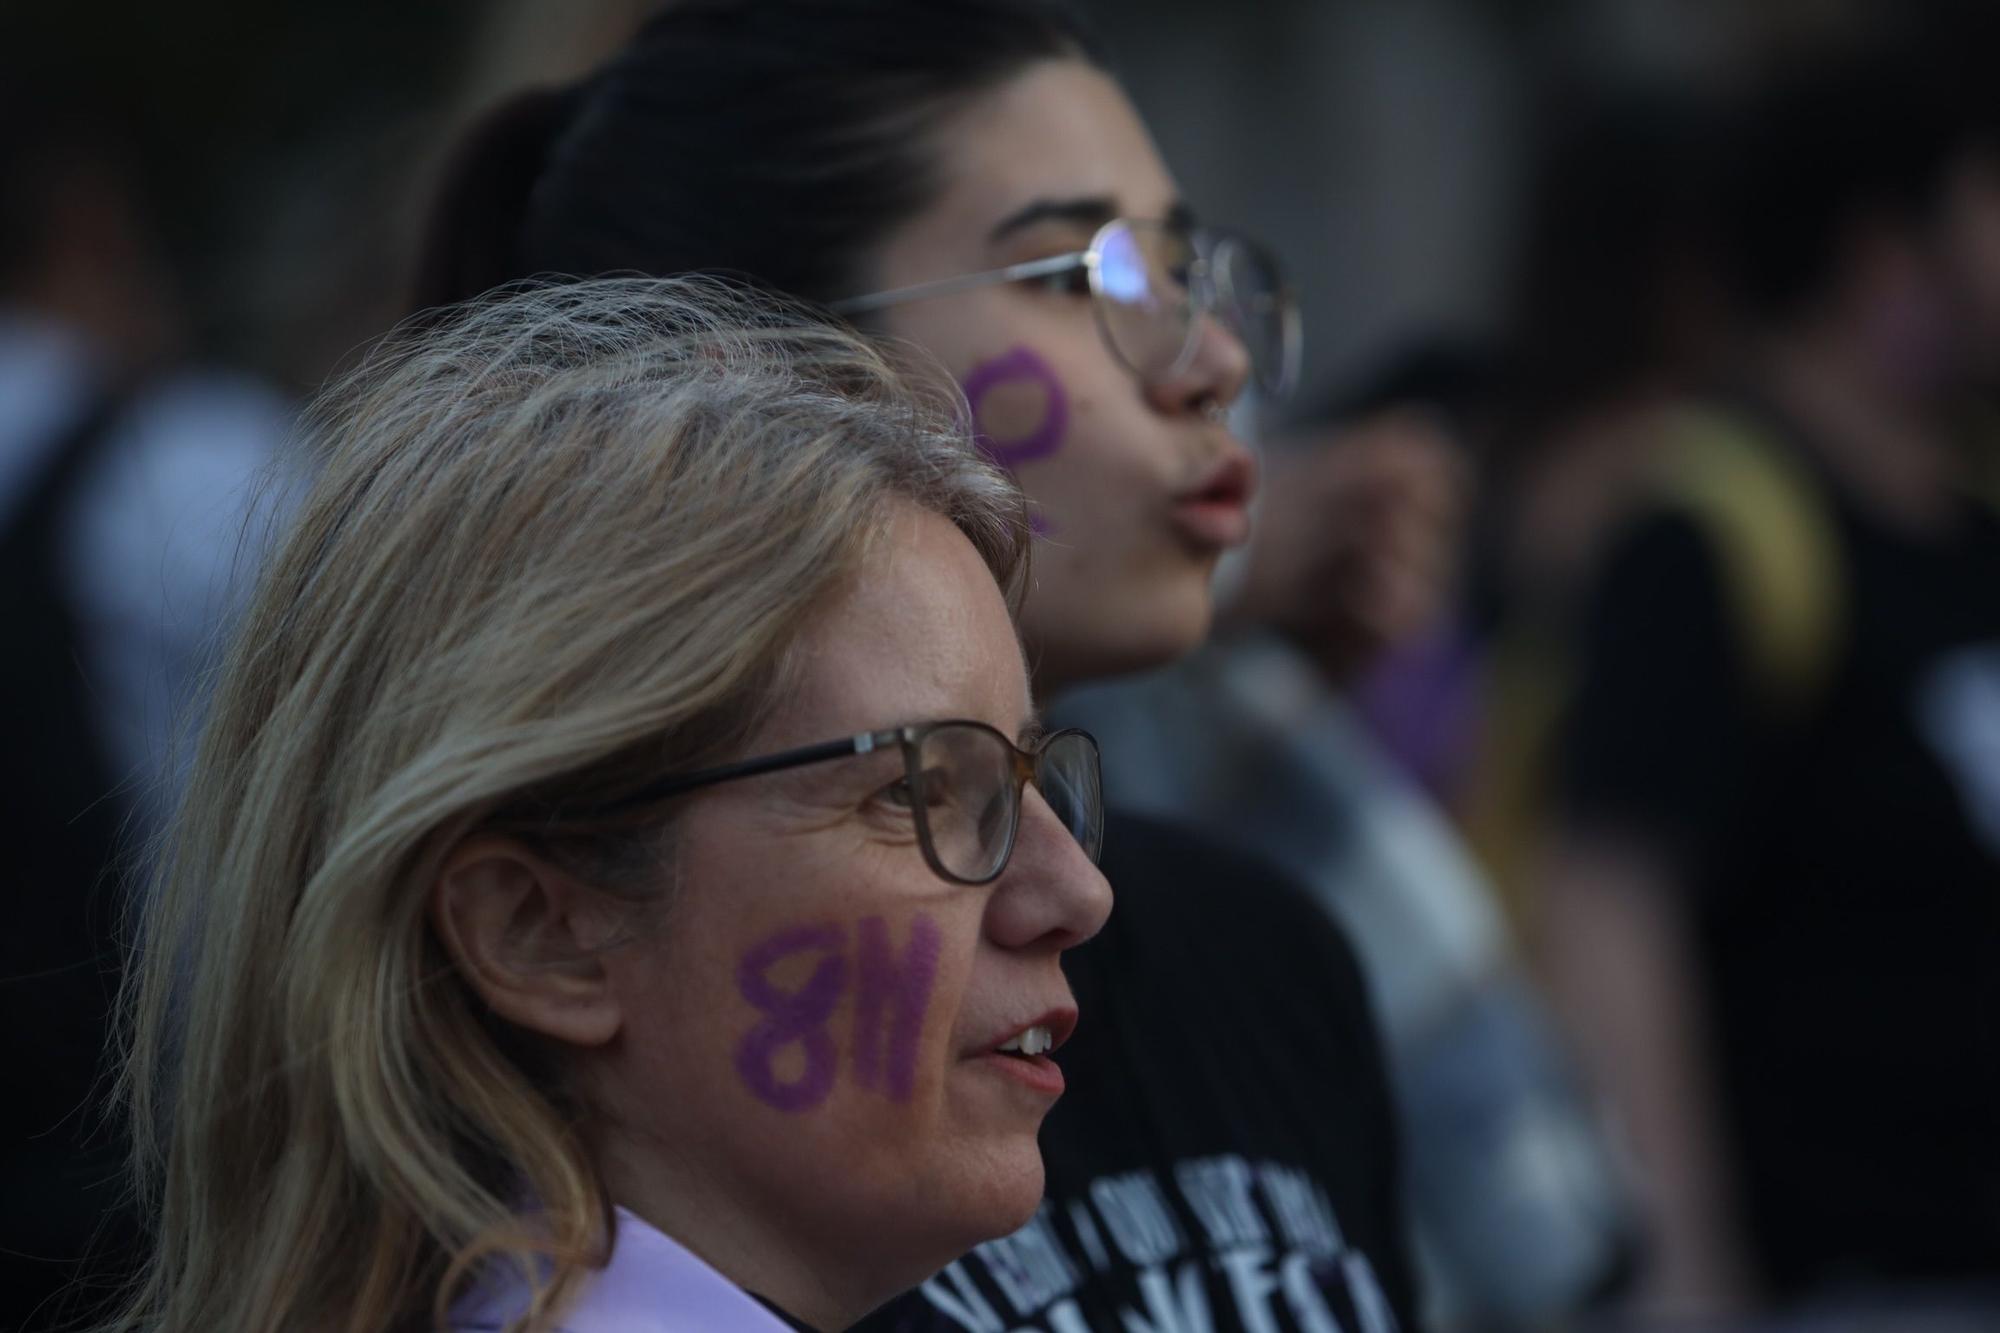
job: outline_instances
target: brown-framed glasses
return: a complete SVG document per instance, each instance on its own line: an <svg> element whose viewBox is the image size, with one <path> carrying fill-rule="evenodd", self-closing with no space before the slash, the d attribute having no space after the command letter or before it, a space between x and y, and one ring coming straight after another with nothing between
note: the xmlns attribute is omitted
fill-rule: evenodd
<svg viewBox="0 0 2000 1333"><path fill-rule="evenodd" d="M1104 821L1099 749L1093 736L1079 729L1057 730L1024 749L987 723L969 720L946 720L889 728L662 778L616 803L614 810L642 805L715 784L868 753L894 745L900 747L905 771L894 799L909 802L923 856L932 870L948 882L970 885L989 884L1003 872L1017 839L1024 785L1032 782L1093 863L1100 854Z"/></svg>

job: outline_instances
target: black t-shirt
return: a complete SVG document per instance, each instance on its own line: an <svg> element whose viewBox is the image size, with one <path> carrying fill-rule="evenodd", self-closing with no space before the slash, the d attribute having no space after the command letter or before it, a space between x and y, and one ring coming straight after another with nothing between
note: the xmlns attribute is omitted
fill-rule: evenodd
<svg viewBox="0 0 2000 1333"><path fill-rule="evenodd" d="M1611 560L1585 630L1583 676L1567 735L1564 802L1583 825L1640 830L1673 856L1690 902L1706 1000L1753 1241L1766 1276L1782 1296L1840 1284L1956 1281L2000 1274L2000 515L1970 506L1949 538L1924 542L1884 530L1814 472L1812 500L1830 516L1839 616L1821 684L1787 700L1759 678L1713 533L1685 514L1659 513L1634 527Z"/></svg>
<svg viewBox="0 0 2000 1333"><path fill-rule="evenodd" d="M1048 1184L1043 1209L1027 1229L982 1247L864 1321L862 1330L1079 1333L1083 1330L1210 1330L1214 1333L1377 1333L1414 1329L1412 1279L1404 1253L1394 1122L1379 1047L1357 965L1338 929L1276 872L1217 842L1153 821L1114 815L1106 837L1102 866L1118 898L1104 932L1064 957L1082 1021L1059 1058L1068 1085L1041 1132Z"/></svg>

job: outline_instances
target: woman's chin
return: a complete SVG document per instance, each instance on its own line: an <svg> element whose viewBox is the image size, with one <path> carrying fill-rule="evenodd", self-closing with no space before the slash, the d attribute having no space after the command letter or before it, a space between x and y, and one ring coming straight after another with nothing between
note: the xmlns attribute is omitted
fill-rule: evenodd
<svg viewBox="0 0 2000 1333"><path fill-rule="evenodd" d="M1021 1147L1010 1146L992 1153L978 1179L965 1181L951 1193L960 1206L946 1228L958 1239L957 1249L946 1261L981 1243L1014 1233L1031 1220L1042 1203L1045 1181L1043 1164L1038 1145L1031 1139Z"/></svg>
<svg viewBox="0 0 2000 1333"><path fill-rule="evenodd" d="M1045 1186L1045 1172L1038 1145L1032 1145L1021 1170L1015 1173L1004 1198L997 1200L993 1223L995 1236L1011 1234L1031 1220L1042 1203Z"/></svg>

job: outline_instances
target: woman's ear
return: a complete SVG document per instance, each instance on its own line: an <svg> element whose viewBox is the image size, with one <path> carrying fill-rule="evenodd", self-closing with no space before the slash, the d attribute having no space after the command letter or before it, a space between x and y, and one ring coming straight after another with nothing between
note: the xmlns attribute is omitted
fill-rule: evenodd
<svg viewBox="0 0 2000 1333"><path fill-rule="evenodd" d="M463 841L448 855L431 887L428 906L433 929L460 973L493 1011L518 1027L577 1046L600 1046L610 1041L622 1025L622 1009L600 955L617 924L609 918L614 904L513 837L483 833Z"/></svg>

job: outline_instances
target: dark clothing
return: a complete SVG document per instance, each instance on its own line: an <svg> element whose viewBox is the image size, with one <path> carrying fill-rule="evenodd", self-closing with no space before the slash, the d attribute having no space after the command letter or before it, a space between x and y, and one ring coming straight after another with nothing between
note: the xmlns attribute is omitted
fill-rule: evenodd
<svg viewBox="0 0 2000 1333"><path fill-rule="evenodd" d="M1689 903L1748 1221L1765 1277L1782 1297L1840 1286L1947 1282L2000 1274L2000 802L2000 515L1969 505L1950 537L1924 541L1887 530L1850 503L1826 475L1808 468L1814 503L1827 510L1839 614L1819 683L1803 696L1777 693L1753 669L1728 561L1689 516L1660 512L1633 528L1611 560L1586 629L1583 679L1568 731L1564 795L1573 817L1588 827L1636 830L1673 854Z"/></svg>
<svg viewBox="0 0 2000 1333"><path fill-rule="evenodd" d="M1082 1015L1077 1033L1058 1055L1068 1086L1041 1133L1048 1182L1043 1210L1021 1233L986 1245L863 1322L862 1330L1116 1331L1135 1328L1373 1333L1414 1329L1412 1276L1405 1259L1393 1115L1373 1022L1356 963L1338 929L1279 874L1229 848L1161 823L1115 815L1106 836L1102 865L1118 902L1101 936L1064 958Z"/></svg>
<svg viewBox="0 0 2000 1333"><path fill-rule="evenodd" d="M122 1152L99 1122L111 1008L117 985L117 902L111 868L124 806L117 798L115 777L98 749L79 635L58 574L58 539L80 476L97 457L116 406L108 401L78 418L0 534L0 618L11 644L0 668L8 719L0 756L0 820L12 866L0 930L0 1064L8 1073L0 1142L0 1330L46 1326L91 1294L75 1290L61 1307L60 1289L78 1275L101 1283L117 1273L133 1240L132 1220L114 1206L122 1187ZM78 1263L88 1250L98 1257L87 1270Z"/></svg>

